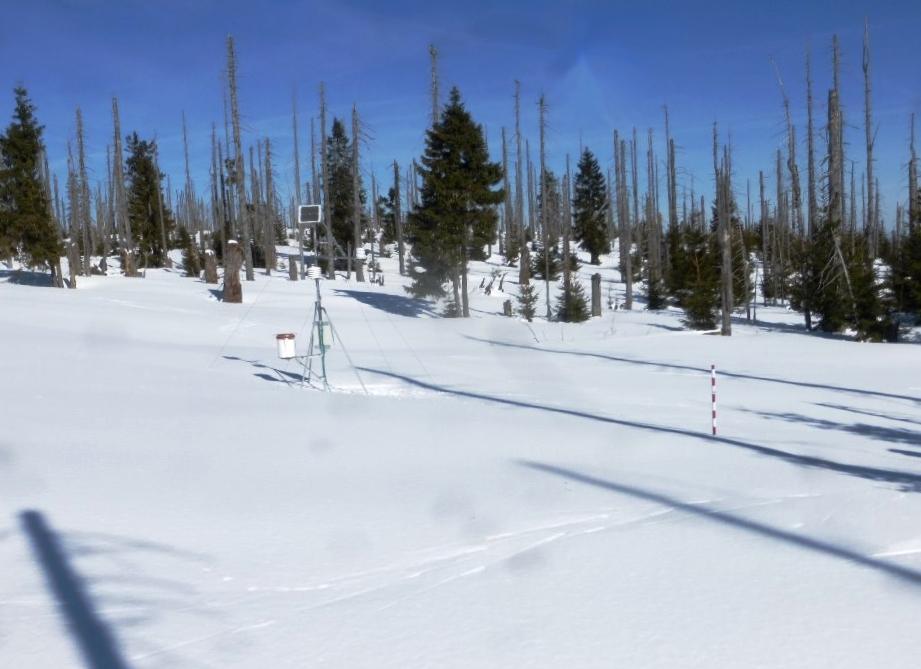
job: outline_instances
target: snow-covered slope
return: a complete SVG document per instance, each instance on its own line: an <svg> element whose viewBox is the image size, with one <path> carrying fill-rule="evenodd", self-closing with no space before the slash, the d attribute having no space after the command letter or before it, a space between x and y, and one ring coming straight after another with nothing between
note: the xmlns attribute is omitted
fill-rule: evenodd
<svg viewBox="0 0 921 669"><path fill-rule="evenodd" d="M475 290L494 265L474 266L471 319L434 318L435 306L409 299L387 258L386 286L323 281L324 301L342 339L329 353L331 393L298 387L299 367L275 358L275 333L296 331L300 350L306 345L314 286L288 282L284 271L244 286L244 305L221 304L204 284L168 270L150 271L144 280L114 276L80 279L78 291L55 290L6 281L0 289L0 667L92 667L81 654L79 618L36 548L34 518L42 518L105 638L128 667L156 667L914 667L921 586L921 359L917 345L873 345L805 335L794 313L760 307L757 324L736 323L731 339L686 332L676 312L610 311L586 324L526 323L501 316L502 301L516 294L514 269L506 277L506 295ZM710 364L717 365L720 435L710 437ZM616 272L602 268L606 296Z"/></svg>

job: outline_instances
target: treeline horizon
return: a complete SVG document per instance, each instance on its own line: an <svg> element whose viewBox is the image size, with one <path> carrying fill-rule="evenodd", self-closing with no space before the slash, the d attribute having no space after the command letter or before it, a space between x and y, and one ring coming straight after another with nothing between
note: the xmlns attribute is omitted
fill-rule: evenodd
<svg viewBox="0 0 921 669"><path fill-rule="evenodd" d="M514 123L500 128L501 147L488 146L485 129L470 119L483 144L482 170L496 167L498 176L484 185L497 196L482 197L465 215L483 220L486 227L439 252L457 258L420 257L420 222L434 178L430 143L449 109L463 104L460 91L445 104L441 99L437 48L430 46L431 112L424 156L403 166L393 161L392 178L365 177L364 134L359 105L353 105L351 119L329 118L324 84L319 84L320 113L309 121L307 161L301 162L300 119L292 99L293 184L279 184L272 159L280 150L267 137L243 145L235 42L228 36L223 123L212 125L209 185L195 184L189 160L187 128L183 114L184 173L175 179L161 171L156 140L121 132L117 97L112 100L112 142L106 149L106 177L90 183L81 111L75 110L77 137L68 146L68 170L63 180L49 170L46 150L38 132L34 176L40 186L51 228L46 234L60 238L60 254L70 257L70 284L92 271L90 257L119 253L126 274L168 263L167 249L182 248L195 268L210 250L222 261L229 239L241 241L246 279L252 280L254 266L276 267L274 246L296 227L297 244L314 252L333 279L338 256L363 280L364 250L385 254L394 242L403 274L436 262L446 266L441 282L453 284L454 313L464 314L457 286L466 276L466 263L496 249L509 265L519 267L519 284L527 286L532 253L544 254L546 280L551 279L550 256L560 254L564 295L578 290L570 284L570 243L579 242L595 261L620 239L618 260L630 309L634 280L643 285L651 308L673 302L691 313L698 301L702 318L688 318L696 326L713 325L718 311L724 335L731 333L730 312L744 305L749 310L758 286L765 300L788 303L803 312L806 327L834 331L852 327L864 339L891 339L903 312L914 312L917 275L911 255L919 214L913 114L910 140L905 148L907 200L896 204L894 222L885 225L873 148L878 127L873 119L870 33L866 23L863 48L864 108L859 119L866 139L863 151L854 151L844 140L846 127L857 125L841 106L840 53L837 37L832 38L832 87L816 91L808 54L805 63L807 128L796 126L788 87L776 73L786 141L770 165L743 179L734 170L732 138L713 125L713 172L678 186L679 162L667 106L663 108L664 156L655 129L612 129L609 146L580 147L552 169L546 153L547 100L541 95L537 146L521 132L521 86L514 84ZM58 286L63 280L49 252L29 253L27 236L0 229L6 257L19 255L49 268ZM322 203L326 224L314 239L293 223L298 203ZM713 265L712 277L697 270L696 283L719 283L719 305L701 297L703 289L678 277L701 265ZM17 89L17 118L22 125L25 106L35 113L25 89ZM603 217L603 232L589 232L585 225ZM816 99L826 101L824 119L815 114ZM15 197L7 194L5 210L15 214ZM577 203L579 183L593 188ZM16 162L4 157L8 174ZM494 215L480 217L480 207ZM442 289L427 293L442 298Z"/></svg>

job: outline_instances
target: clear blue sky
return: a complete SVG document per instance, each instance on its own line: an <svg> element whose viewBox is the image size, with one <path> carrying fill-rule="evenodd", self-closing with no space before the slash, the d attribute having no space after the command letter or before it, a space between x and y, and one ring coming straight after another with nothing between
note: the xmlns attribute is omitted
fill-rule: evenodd
<svg viewBox="0 0 921 669"><path fill-rule="evenodd" d="M776 58L795 108L796 123L804 127L803 53L811 44L820 119L830 78L830 39L837 32L843 45L843 97L849 129L849 156L863 172L863 111L860 48L864 15L871 21L878 174L882 183L884 215L891 222L896 201L904 199L909 113L921 111L921 71L916 54L921 34L921 2L588 2L491 2L483 0L444 2L338 0L327 2L264 1L34 0L6 3L0 18L0 117L5 125L12 109L12 86L22 81L37 104L54 170L63 176L66 141L75 132L74 107L83 107L94 174L102 178L106 143L111 142L110 98L119 96L124 130L159 137L163 165L177 189L182 179L181 112L188 116L197 189L207 188L210 123L222 121L222 77L227 33L236 36L240 67L240 93L247 143L268 135L277 152L277 175L287 193L292 179L290 100L295 90L301 115L303 173L307 179L307 123L317 109L317 82L326 81L332 115L347 116L355 101L370 132L363 166L387 180L386 165L395 158L402 163L421 152L428 113L428 43L439 46L443 92L457 84L476 119L487 126L491 147L498 156L500 127L513 125L513 79L522 81L524 132L536 142L536 99L544 91L550 106L549 158L559 170L567 152L575 156L581 141L610 163L611 130L655 127L662 157L662 105L668 103L679 152L679 184L711 191L710 134L713 120L733 136L737 188L744 208L745 180L750 176L754 195L758 168L772 175L774 151L783 140L783 108L769 57Z"/></svg>

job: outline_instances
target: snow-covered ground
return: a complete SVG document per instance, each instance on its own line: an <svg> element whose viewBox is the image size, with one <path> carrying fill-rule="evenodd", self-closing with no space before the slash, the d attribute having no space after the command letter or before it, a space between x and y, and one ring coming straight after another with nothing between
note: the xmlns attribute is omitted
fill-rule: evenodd
<svg viewBox="0 0 921 669"><path fill-rule="evenodd" d="M145 279L82 277L75 292L0 281L0 666L14 668L129 666L133 668L432 667L916 667L921 592L921 350L916 344L875 345L803 334L796 313L759 307L757 325L736 321L731 339L686 332L675 312L610 311L586 324L527 323L501 316L502 302L517 292L515 269L506 277L506 295L475 290L494 265L474 265L471 319L432 318L433 306L408 298L388 258L385 286L323 281L324 301L342 339L329 353L331 393L298 387L299 366L276 359L274 334L293 330L302 351L309 332L313 285L288 282L284 271L244 284L244 305L222 304L206 284L169 270L150 271ZM718 367L719 437L710 436L710 364ZM38 521L62 558L57 565L43 553ZM104 664L107 639L121 663ZM604 295L617 275L607 264Z"/></svg>

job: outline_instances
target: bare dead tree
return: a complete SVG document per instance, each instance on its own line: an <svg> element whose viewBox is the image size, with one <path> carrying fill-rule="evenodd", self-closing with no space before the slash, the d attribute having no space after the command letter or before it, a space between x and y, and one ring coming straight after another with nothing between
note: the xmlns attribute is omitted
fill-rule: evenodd
<svg viewBox="0 0 921 669"><path fill-rule="evenodd" d="M732 260L731 243L731 218L732 214L731 159L728 147L724 147L722 162L718 164L718 134L717 123L713 125L713 152L714 170L716 185L716 206L718 214L718 236L721 254L721 271L720 275L721 291L721 336L728 336L732 335L731 316L733 304Z"/></svg>
<svg viewBox="0 0 921 669"><path fill-rule="evenodd" d="M516 157L515 214L519 245L519 286L529 285L530 279L530 255L527 241L524 218L524 201L522 169L523 162L522 149L522 142L520 126L520 82L515 79L515 92L514 97Z"/></svg>
<svg viewBox="0 0 921 669"><path fill-rule="evenodd" d="M394 194L394 223L397 240L399 270L400 276L405 275L404 252L404 246L402 230L402 222L400 180L400 175L398 163L395 159L393 162Z"/></svg>
<svg viewBox="0 0 921 669"><path fill-rule="evenodd" d="M792 209L792 226L798 235L805 235L802 211L802 203L798 165L796 159L796 134L793 122L789 99L778 67L772 58L772 61L783 101L787 134L787 167L790 177Z"/></svg>
<svg viewBox="0 0 921 669"><path fill-rule="evenodd" d="M919 202L917 175L917 157L915 147L915 116L913 112L910 117L910 158L908 168L908 195L909 199L908 206L908 214L909 228L913 230L913 226L918 224L921 217L921 202Z"/></svg>
<svg viewBox="0 0 921 669"><path fill-rule="evenodd" d="M162 176L159 163L159 147L155 142L153 158L156 182L158 223L161 241L161 246L163 253L163 267L172 267L172 263L168 253L169 250L164 213L164 206L162 190L160 183Z"/></svg>
<svg viewBox="0 0 921 669"><path fill-rule="evenodd" d="M243 155L236 71L236 57L233 36L227 36L227 73L230 101L231 120L233 133L234 156L233 160L238 209L242 223L242 241L246 280L254 281L254 274L251 242L253 235L250 217L247 203L245 181L245 159Z"/></svg>
<svg viewBox="0 0 921 669"><path fill-rule="evenodd" d="M82 235L83 252L82 263L82 276L89 276L93 247L90 229L91 225L90 206L90 195L86 162L83 121L81 109L77 106L76 113L77 153L77 177L78 181L76 206L78 219L77 223Z"/></svg>
<svg viewBox="0 0 921 669"><path fill-rule="evenodd" d="M329 176L327 140L326 109L326 101L325 84L321 81L319 90L320 102L320 121L321 129L320 155L322 190L323 216L326 233L327 259L328 264L327 271L328 278L335 279L335 250L332 232L331 209L329 186Z"/></svg>
<svg viewBox="0 0 921 669"><path fill-rule="evenodd" d="M759 193L760 215L760 221L762 248L762 296L764 305L767 305L766 291L764 289L766 285L766 280L765 271L769 271L770 263L769 248L770 250L770 227L768 219L768 207L765 195L765 181L763 171L759 170Z"/></svg>
<svg viewBox="0 0 921 669"><path fill-rule="evenodd" d="M352 115L352 162L351 169L353 197L352 206L354 252L356 263L356 281L364 283L363 260L359 257L358 250L362 248L361 225L362 210L361 205L360 157L359 147L361 139L360 120L357 105L353 104Z"/></svg>
<svg viewBox="0 0 921 669"><path fill-rule="evenodd" d="M188 136L186 118L183 110L182 117L183 150L185 171L185 219L188 230L193 233L197 231L199 235L199 248L201 252L204 252L205 245L203 225L198 224L195 203L196 198L194 184L191 174L189 159Z"/></svg>
<svg viewBox="0 0 921 669"><path fill-rule="evenodd" d="M807 111L807 158L808 222L807 237L811 237L816 225L818 207L816 174L815 151L814 141L815 137L813 107L813 100L810 52L807 49L806 58Z"/></svg>
<svg viewBox="0 0 921 669"><path fill-rule="evenodd" d="M299 205L304 204L301 179L299 145L297 105L296 93L292 93L292 100L293 157L294 165L294 198L295 196L294 208L292 212L292 220L296 227L296 231L299 255L301 263L301 278L304 279L306 269L304 266L305 249L304 238L304 226L300 221L297 213Z"/></svg>
<svg viewBox="0 0 921 669"><path fill-rule="evenodd" d="M510 248L515 246L509 242L515 233L514 226L514 220L512 208L512 195L510 189L509 175L508 152L506 133L506 128L502 126L501 133L502 159L503 199L502 231L499 237L499 254L505 256L507 262L511 262L511 258L508 257Z"/></svg>
<svg viewBox="0 0 921 669"><path fill-rule="evenodd" d="M439 88L438 65L438 51L434 44L430 44L429 49L431 72L431 103L432 107L431 112L432 113L431 120L433 126L438 123L439 115Z"/></svg>
<svg viewBox="0 0 921 669"><path fill-rule="evenodd" d="M118 102L117 98L113 97L112 102L113 131L114 135L112 174L114 205L116 217L115 227L118 232L122 259L122 269L125 276L130 277L136 277L137 273L132 232L128 212L128 206L123 158L122 138Z"/></svg>
<svg viewBox="0 0 921 669"><path fill-rule="evenodd" d="M546 296L546 312L547 320L550 321L552 317L550 298L550 288L549 249L550 243L547 217L548 203L546 161L546 117L547 107L545 97L542 93L538 101L539 117L539 147L540 177L542 205L540 209L540 223L544 241L545 278Z"/></svg>
<svg viewBox="0 0 921 669"><path fill-rule="evenodd" d="M873 170L873 152L875 140L872 118L872 100L869 21L865 18L862 60L862 67L864 78L864 96L866 155L866 165L867 195L870 203L874 204L870 210L871 214L868 226L871 246L871 257L876 257L878 251L876 242L878 233L879 223L876 216L874 181Z"/></svg>
<svg viewBox="0 0 921 669"><path fill-rule="evenodd" d="M664 106L665 122L666 144L667 199L668 201L668 222L669 230L674 230L678 224L677 193L675 157L675 147L674 140L671 136L670 129L668 107Z"/></svg>
<svg viewBox="0 0 921 669"><path fill-rule="evenodd" d="M627 153L625 140L620 139L617 131L615 129L613 138L615 163L615 176L620 239L619 246L622 277L625 285L625 297L624 308L628 310L632 309L633 293L632 258L632 227L630 219L630 209L627 191L627 180L626 173Z"/></svg>
<svg viewBox="0 0 921 669"><path fill-rule="evenodd" d="M269 275L272 269L277 267L277 263L275 243L275 223L278 214L277 197L274 181L271 144L270 139L265 138L265 164L264 171L265 195L263 223L263 241L265 252L266 274Z"/></svg>

